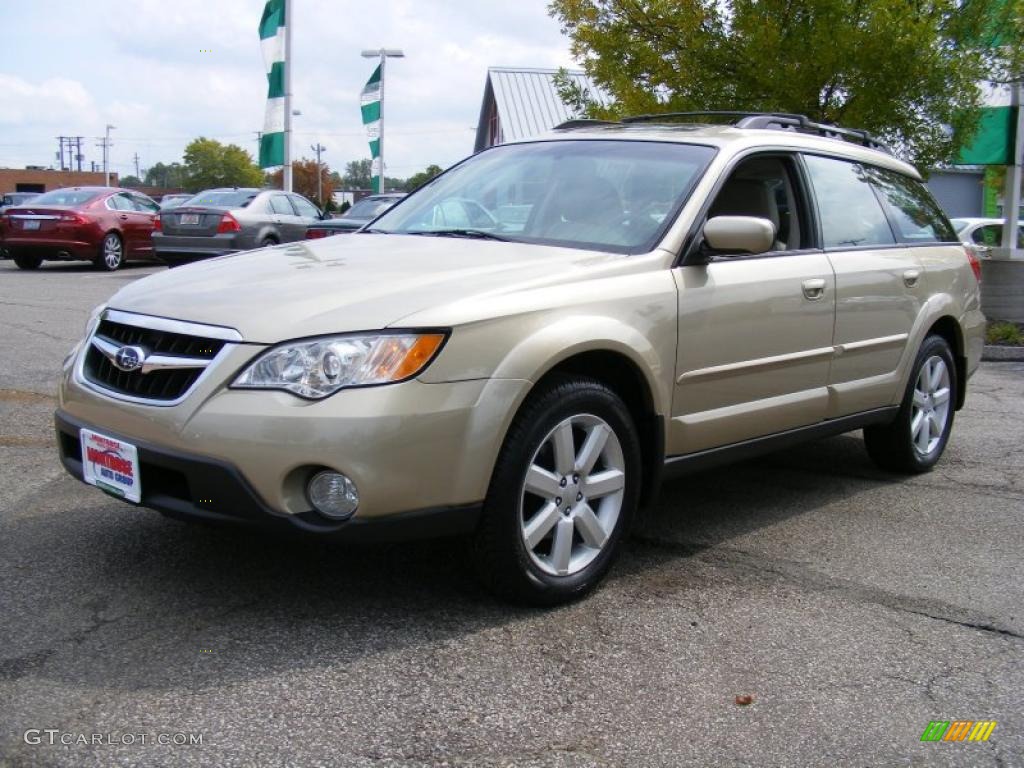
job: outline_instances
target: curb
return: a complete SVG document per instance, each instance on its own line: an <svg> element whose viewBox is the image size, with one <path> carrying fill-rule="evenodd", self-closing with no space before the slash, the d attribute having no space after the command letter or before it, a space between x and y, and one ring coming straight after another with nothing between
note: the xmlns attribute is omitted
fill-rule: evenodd
<svg viewBox="0 0 1024 768"><path fill-rule="evenodd" d="M985 345L983 348L982 361L1020 362L1024 362L1024 346L1015 346Z"/></svg>

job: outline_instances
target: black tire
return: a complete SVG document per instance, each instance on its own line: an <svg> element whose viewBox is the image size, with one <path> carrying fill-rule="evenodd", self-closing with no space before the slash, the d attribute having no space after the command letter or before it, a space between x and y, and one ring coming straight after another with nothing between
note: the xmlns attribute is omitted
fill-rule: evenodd
<svg viewBox="0 0 1024 768"><path fill-rule="evenodd" d="M865 445L872 460L882 469L898 473L913 474L930 471L942 456L952 429L960 384L952 351L947 341L940 336L932 335L927 337L919 350L896 418L889 424L864 428ZM929 438L918 432L922 442L929 442L926 451L916 446L914 436L914 420L917 412L921 412L927 429L928 409L933 408L935 400L931 398L922 399L922 409L915 408L915 397L925 364L934 364L935 359L941 360L948 377L948 390L946 397L945 421L939 434Z"/></svg>
<svg viewBox="0 0 1024 768"><path fill-rule="evenodd" d="M260 243L261 248L273 247L279 244L276 238L268 236L263 238Z"/></svg>
<svg viewBox="0 0 1024 768"><path fill-rule="evenodd" d="M634 518L639 501L642 469L640 441L630 413L618 395L595 379L575 376L562 378L531 394L516 416L508 432L493 473L479 526L470 542L471 560L480 579L488 589L502 598L539 605L557 605L583 596L598 584L614 562ZM524 539L524 503L524 485L528 469L538 460L553 430L569 418L595 420L610 428L620 447L624 484L617 516L601 546L586 550L577 519L575 502L567 497L564 504L573 504L573 511L561 516L574 522L569 527L573 551L594 558L578 571L564 575L549 574L537 561L537 547L549 546L553 563L556 531L564 521L560 516L531 554ZM590 472L607 471L603 452L599 461ZM573 441L573 455L580 456L575 446L582 445L582 433ZM583 502L603 508L601 499L593 500L583 497ZM606 445L614 445L610 437Z"/></svg>
<svg viewBox="0 0 1024 768"><path fill-rule="evenodd" d="M12 258L18 268L24 270L37 270L41 265L43 260L41 256L31 254L13 253Z"/></svg>
<svg viewBox="0 0 1024 768"><path fill-rule="evenodd" d="M104 237L99 247L99 251L93 261L94 266L100 270L112 272L121 268L125 261L124 239L116 232L108 232Z"/></svg>

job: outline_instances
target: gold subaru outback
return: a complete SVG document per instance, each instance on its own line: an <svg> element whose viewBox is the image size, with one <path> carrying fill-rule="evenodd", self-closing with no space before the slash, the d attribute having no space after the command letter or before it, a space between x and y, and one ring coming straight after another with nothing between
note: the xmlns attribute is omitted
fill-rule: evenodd
<svg viewBox="0 0 1024 768"><path fill-rule="evenodd" d="M82 342L65 361L56 421L62 464L76 477L124 500L181 519L257 523L355 539L463 535L481 579L500 595L549 605L578 597L599 583L621 549L635 514L656 492L665 473L701 468L805 440L863 428L866 448L880 467L896 472L926 472L940 459L983 347L978 266L914 171L868 135L790 115L747 114L726 125L701 124L689 116L650 116L617 122L573 121L538 139L498 146L465 159L353 235L264 248L150 276L124 287L93 314Z"/></svg>

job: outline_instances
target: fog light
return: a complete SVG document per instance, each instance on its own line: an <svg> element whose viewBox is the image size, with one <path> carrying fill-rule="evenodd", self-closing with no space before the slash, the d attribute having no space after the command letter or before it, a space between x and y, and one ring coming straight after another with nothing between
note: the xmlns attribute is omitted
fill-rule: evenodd
<svg viewBox="0 0 1024 768"><path fill-rule="evenodd" d="M358 491L354 483L345 475L331 471L321 471L312 477L307 486L307 495L310 502L319 513L331 519L347 519L356 511L359 501Z"/></svg>

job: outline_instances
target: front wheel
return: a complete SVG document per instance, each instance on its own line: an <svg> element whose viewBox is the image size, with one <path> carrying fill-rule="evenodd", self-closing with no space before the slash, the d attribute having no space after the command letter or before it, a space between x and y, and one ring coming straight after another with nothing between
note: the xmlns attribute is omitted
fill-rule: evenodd
<svg viewBox="0 0 1024 768"><path fill-rule="evenodd" d="M123 265L124 261L124 253L123 242L120 236L116 232L111 232L105 235L100 247L100 253L94 261L94 265L99 269L107 271L115 271Z"/></svg>
<svg viewBox="0 0 1024 768"><path fill-rule="evenodd" d="M891 471L905 473L919 473L929 471L938 461L945 449L953 424L959 384L952 351L944 338L932 335L926 338L915 360L914 368L897 416L890 424L869 427L864 429L865 444L871 458L879 467Z"/></svg>
<svg viewBox="0 0 1024 768"><path fill-rule="evenodd" d="M481 523L472 540L472 560L483 583L500 596L534 604L553 605L576 599L595 587L611 567L638 506L641 468L639 439L631 415L619 397L599 381L582 377L565 378L531 396L513 422L498 460L485 503Z"/></svg>

